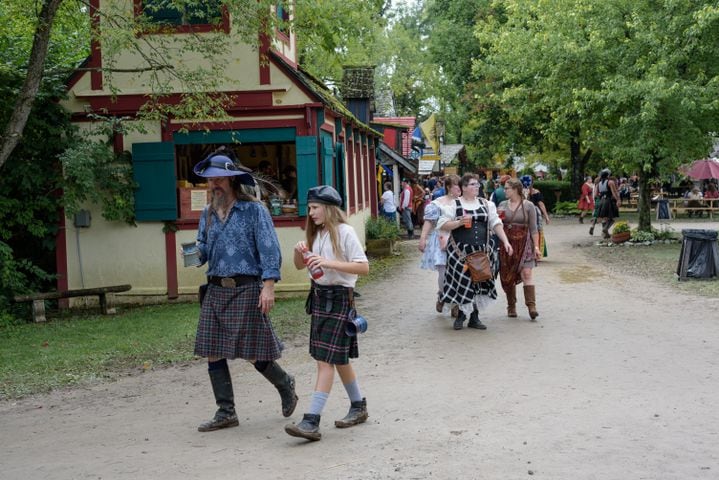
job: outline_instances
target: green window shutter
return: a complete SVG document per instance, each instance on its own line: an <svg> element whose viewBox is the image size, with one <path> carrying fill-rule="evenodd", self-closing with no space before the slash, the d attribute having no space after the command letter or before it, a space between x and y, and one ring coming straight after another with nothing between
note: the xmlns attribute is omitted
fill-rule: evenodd
<svg viewBox="0 0 719 480"><path fill-rule="evenodd" d="M334 179L333 151L332 140L332 136L326 132L321 132L322 148L322 182L327 185L336 186Z"/></svg>
<svg viewBox="0 0 719 480"><path fill-rule="evenodd" d="M335 158L335 185L343 200L343 206L347 208L347 200L345 190L346 187L345 182L345 176L344 172L345 158L344 143L337 142L335 146L336 153Z"/></svg>
<svg viewBox="0 0 719 480"><path fill-rule="evenodd" d="M155 143L136 143L132 145L134 179L139 186L135 193L135 207L136 221L160 221L177 219L177 202L174 147L173 142L159 142Z"/></svg>
<svg viewBox="0 0 719 480"><path fill-rule="evenodd" d="M297 189L298 193L298 213L301 217L307 215L307 193L310 188L317 186L319 181L318 174L317 137L313 136L298 136L296 139L296 157L297 179L298 185Z"/></svg>

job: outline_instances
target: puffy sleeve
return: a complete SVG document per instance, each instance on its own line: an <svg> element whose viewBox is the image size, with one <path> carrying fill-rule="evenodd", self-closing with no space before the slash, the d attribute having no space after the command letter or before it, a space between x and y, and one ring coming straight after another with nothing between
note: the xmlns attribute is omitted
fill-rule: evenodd
<svg viewBox="0 0 719 480"><path fill-rule="evenodd" d="M488 225L490 230L493 230L497 225L501 225L502 221L499 217L497 211L496 205L492 202L486 200L485 204L488 210Z"/></svg>
<svg viewBox="0 0 719 480"><path fill-rule="evenodd" d="M441 214L440 208L434 200L425 207L424 219L429 221L436 222L439 218Z"/></svg>
<svg viewBox="0 0 719 480"><path fill-rule="evenodd" d="M436 230L440 230L445 223L456 219L456 207L455 203L448 205L444 205L438 206L440 210L439 216L437 220Z"/></svg>

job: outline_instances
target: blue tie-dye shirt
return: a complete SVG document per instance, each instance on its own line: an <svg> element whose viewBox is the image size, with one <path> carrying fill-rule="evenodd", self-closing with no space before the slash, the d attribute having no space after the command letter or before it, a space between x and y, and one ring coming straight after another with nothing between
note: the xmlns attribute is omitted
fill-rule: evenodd
<svg viewBox="0 0 719 480"><path fill-rule="evenodd" d="M216 213L212 213L209 232L206 228L207 206L200 219L197 240L203 264L208 263L207 276L228 277L238 275L248 275L259 276L263 280L271 279L280 280L281 253L278 238L269 212L261 203L250 201L236 201L229 213L226 223L222 223Z"/></svg>

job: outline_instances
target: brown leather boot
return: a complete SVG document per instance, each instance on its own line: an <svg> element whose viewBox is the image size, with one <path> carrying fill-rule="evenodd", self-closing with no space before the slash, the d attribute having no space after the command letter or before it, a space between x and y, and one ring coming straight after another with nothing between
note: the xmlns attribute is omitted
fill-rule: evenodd
<svg viewBox="0 0 719 480"><path fill-rule="evenodd" d="M533 285L529 286L525 285L524 290L525 303L528 308L529 315L532 320L535 320L539 315L536 309L535 286Z"/></svg>
<svg viewBox="0 0 719 480"><path fill-rule="evenodd" d="M507 316L511 318L517 318L516 305L516 285L512 285L504 290L507 298Z"/></svg>

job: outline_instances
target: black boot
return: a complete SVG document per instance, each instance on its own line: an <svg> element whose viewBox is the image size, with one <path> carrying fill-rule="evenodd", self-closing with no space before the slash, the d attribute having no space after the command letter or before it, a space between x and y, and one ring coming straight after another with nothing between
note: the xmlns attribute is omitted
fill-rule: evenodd
<svg viewBox="0 0 719 480"><path fill-rule="evenodd" d="M473 328L482 330L486 330L487 328L479 319L478 312L479 311L475 308L470 317L468 324L468 328Z"/></svg>
<svg viewBox="0 0 719 480"><path fill-rule="evenodd" d="M466 318L465 313L461 310L459 310L456 318L454 322L453 327L455 330L461 330L463 327L463 323Z"/></svg>
<svg viewBox="0 0 719 480"><path fill-rule="evenodd" d="M271 361L264 370L260 372L266 379L276 387L280 395L282 403L282 412L284 417L290 417L295 409L298 401L298 397L295 392L295 382L294 378L286 372L275 362Z"/></svg>
<svg viewBox="0 0 719 480"><path fill-rule="evenodd" d="M217 405L219 408L212 419L198 426L198 431L203 432L213 431L223 428L238 426L239 424L235 410L234 397L231 377L226 364L223 368L208 371Z"/></svg>
<svg viewBox="0 0 719 480"><path fill-rule="evenodd" d="M304 438L313 441L319 441L321 438L321 434L319 431L319 425L321 417L320 415L310 414L304 414L302 421L298 424L289 424L285 426L285 432L292 436Z"/></svg>
<svg viewBox="0 0 719 480"><path fill-rule="evenodd" d="M349 410L347 414L343 419L334 421L337 428L347 428L365 422L368 417L366 398L364 398L360 401L352 402Z"/></svg>

